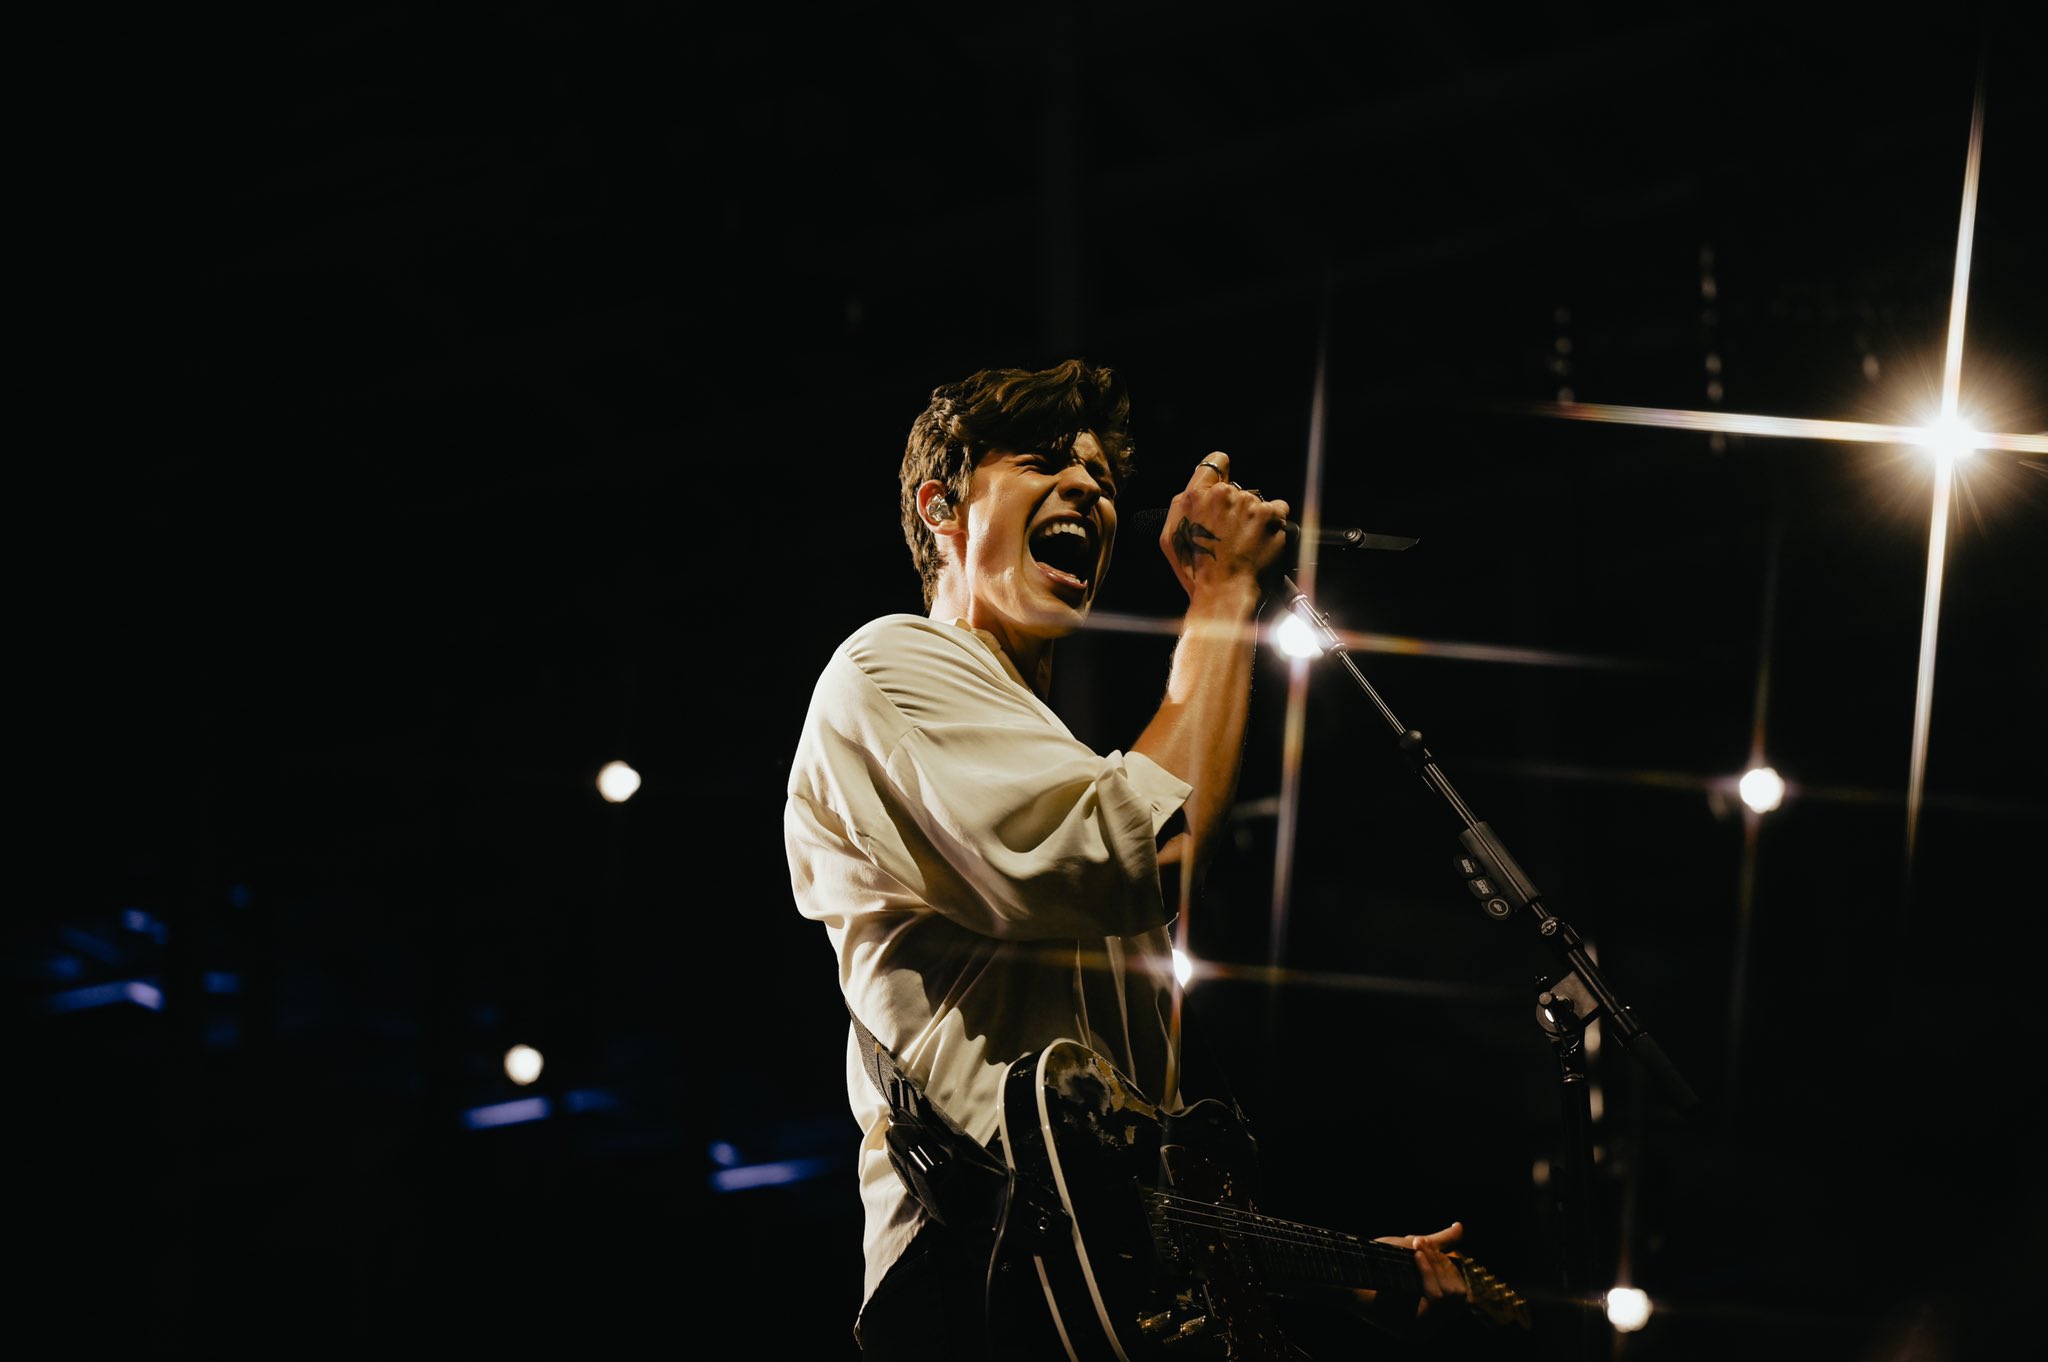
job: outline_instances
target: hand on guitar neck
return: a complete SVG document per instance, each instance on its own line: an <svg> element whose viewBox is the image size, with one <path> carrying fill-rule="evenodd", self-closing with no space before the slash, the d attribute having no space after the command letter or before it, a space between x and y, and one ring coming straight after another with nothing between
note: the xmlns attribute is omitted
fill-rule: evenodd
<svg viewBox="0 0 2048 1362"><path fill-rule="evenodd" d="M1414 1308L1418 1318L1426 1314L1439 1301L1449 1301L1461 1307L1470 1303L1473 1293L1459 1258L1447 1248L1463 1235L1463 1222L1456 1222L1428 1236L1381 1236L1375 1242L1414 1249L1422 1291ZM1377 1304L1376 1293L1366 1291L1361 1293L1370 1303Z"/></svg>
<svg viewBox="0 0 2048 1362"><path fill-rule="evenodd" d="M1401 1255L1388 1254L1368 1279L1382 1283L1378 1289L1360 1284L1321 1284L1295 1279L1279 1294L1327 1313L1348 1316L1393 1334L1431 1333L1446 1323L1454 1326L1474 1313L1495 1323L1526 1324L1526 1304L1480 1264L1448 1247L1463 1237L1464 1225L1457 1221L1431 1235L1380 1236L1371 1243L1411 1251L1414 1271L1410 1274Z"/></svg>

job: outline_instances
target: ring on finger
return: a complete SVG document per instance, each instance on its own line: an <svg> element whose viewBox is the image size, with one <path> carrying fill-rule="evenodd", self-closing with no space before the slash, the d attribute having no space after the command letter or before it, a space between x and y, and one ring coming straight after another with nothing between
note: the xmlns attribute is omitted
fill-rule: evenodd
<svg viewBox="0 0 2048 1362"><path fill-rule="evenodd" d="M1199 462L1198 467L1207 469L1215 473L1220 480L1228 481L1224 467L1207 459Z"/></svg>

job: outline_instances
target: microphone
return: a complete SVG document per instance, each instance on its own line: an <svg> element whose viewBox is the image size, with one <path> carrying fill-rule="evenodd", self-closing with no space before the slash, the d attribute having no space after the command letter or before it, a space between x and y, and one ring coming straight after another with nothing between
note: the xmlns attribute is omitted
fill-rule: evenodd
<svg viewBox="0 0 2048 1362"><path fill-rule="evenodd" d="M1417 538L1373 533L1357 528L1329 529L1319 529L1314 538L1317 544L1345 549L1404 550L1420 542ZM1153 532L1167 518L1168 508L1147 508L1137 511L1132 518L1132 530L1146 533ZM1303 537L1302 527L1292 520L1283 523L1290 543L1298 547Z"/></svg>

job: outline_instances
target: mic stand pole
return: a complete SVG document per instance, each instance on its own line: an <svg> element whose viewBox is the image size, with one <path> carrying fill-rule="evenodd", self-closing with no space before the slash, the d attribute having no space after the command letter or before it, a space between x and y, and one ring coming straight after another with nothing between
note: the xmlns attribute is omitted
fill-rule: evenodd
<svg viewBox="0 0 2048 1362"><path fill-rule="evenodd" d="M1541 895L1486 822L1475 817L1425 747L1422 734L1401 722L1356 665L1338 633L1289 576L1282 575L1289 611L1315 632L1323 652L1346 669L1397 736L1397 746L1427 786L1441 796L1462 825L1457 869L1489 918L1503 923L1522 911L1533 921L1539 939L1556 954L1561 972L1547 981L1537 999L1537 1020L1558 1061L1565 1149L1558 1201L1566 1283L1581 1304L1581 1355L1592 1358L1595 1333L1603 1320L1592 1311L1594 1254L1590 1219L1592 1122L1584 1048L1585 1030L1604 1016L1621 1046L1637 1059L1678 1115L1689 1118L1700 1109L1700 1100L1654 1040L1609 988L1575 930L1547 909Z"/></svg>

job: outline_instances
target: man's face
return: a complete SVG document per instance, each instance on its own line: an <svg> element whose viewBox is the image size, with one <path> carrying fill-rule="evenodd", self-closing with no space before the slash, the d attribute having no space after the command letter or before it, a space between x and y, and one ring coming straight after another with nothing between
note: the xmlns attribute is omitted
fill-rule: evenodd
<svg viewBox="0 0 2048 1362"><path fill-rule="evenodd" d="M970 622L1007 642L1060 637L1075 631L1084 620L1108 566L1116 529L1114 469L1096 437L1088 431L1076 437L1071 454L995 451L985 454L974 470L966 511L966 568L975 614Z"/></svg>

